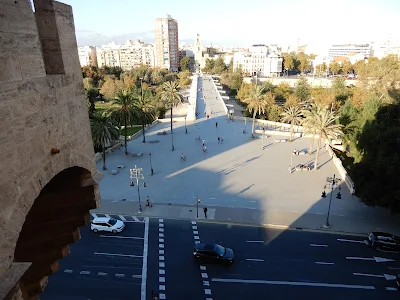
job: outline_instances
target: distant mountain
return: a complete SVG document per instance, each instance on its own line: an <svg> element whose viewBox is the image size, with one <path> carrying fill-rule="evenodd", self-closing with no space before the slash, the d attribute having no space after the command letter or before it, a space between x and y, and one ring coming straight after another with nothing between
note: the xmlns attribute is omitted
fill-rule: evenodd
<svg viewBox="0 0 400 300"><path fill-rule="evenodd" d="M150 31L136 32L125 34L109 36L104 35L100 33L95 32L81 31L76 31L78 46L99 46L110 43L110 42L114 41L118 44L122 44L126 42L126 40L134 40L138 39L144 42L149 43L154 43L154 31Z"/></svg>

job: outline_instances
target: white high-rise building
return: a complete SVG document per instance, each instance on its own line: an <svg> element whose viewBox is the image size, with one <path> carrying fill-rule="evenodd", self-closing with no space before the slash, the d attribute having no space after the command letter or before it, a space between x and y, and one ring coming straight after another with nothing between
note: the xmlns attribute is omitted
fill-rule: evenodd
<svg viewBox="0 0 400 300"><path fill-rule="evenodd" d="M97 48L96 47L97 53L97 58L98 66L101 67L107 66L109 67L113 67L120 66L120 62L119 51L120 45L118 45L114 42L111 43Z"/></svg>
<svg viewBox="0 0 400 300"><path fill-rule="evenodd" d="M329 58L337 57L342 56L347 56L350 54L355 53L364 55L364 57L367 57L372 56L372 49L371 44L366 43L368 44L352 44L332 45L329 49L328 54Z"/></svg>
<svg viewBox="0 0 400 300"><path fill-rule="evenodd" d="M165 18L157 18L155 21L155 63L156 67L162 68L166 68L170 71L177 72L179 67L179 55L178 32L178 22L170 17L172 16L167 14Z"/></svg>
<svg viewBox="0 0 400 300"><path fill-rule="evenodd" d="M252 76L267 77L279 77L282 72L283 57L276 53L271 51L266 45L253 45L248 51L242 52L235 52L233 58L233 66L234 70L235 70L241 67L244 72L248 73Z"/></svg>
<svg viewBox="0 0 400 300"><path fill-rule="evenodd" d="M128 40L124 45L120 46L119 50L120 64L121 68L125 70L129 70L133 68L138 67L141 65L146 65L150 67L154 67L154 49L153 45L144 43L139 40L131 41L133 40Z"/></svg>
<svg viewBox="0 0 400 300"><path fill-rule="evenodd" d="M84 46L82 47L78 47L78 54L81 67L84 66L97 66L97 59L96 48L91 46Z"/></svg>

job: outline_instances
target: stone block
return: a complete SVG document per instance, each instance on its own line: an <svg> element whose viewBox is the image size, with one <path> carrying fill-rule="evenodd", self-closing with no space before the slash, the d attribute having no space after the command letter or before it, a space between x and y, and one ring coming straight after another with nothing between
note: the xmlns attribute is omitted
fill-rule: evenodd
<svg viewBox="0 0 400 300"><path fill-rule="evenodd" d="M30 184L29 185L28 183L27 188L20 196L17 201L18 205L18 209L20 209L22 213L23 213L26 215L28 214L33 204L35 199L36 199L34 191Z"/></svg>
<svg viewBox="0 0 400 300"><path fill-rule="evenodd" d="M13 37L14 37L16 41L16 45L14 49L17 53L34 55L38 55L42 56L42 47L37 33L33 34L14 34Z"/></svg>
<svg viewBox="0 0 400 300"><path fill-rule="evenodd" d="M8 82L4 83L0 82L0 98L3 103L9 100L12 100L18 97L19 95L18 86L19 88L19 82ZM1 69L0 72L1 74Z"/></svg>
<svg viewBox="0 0 400 300"><path fill-rule="evenodd" d="M32 6L31 2L28 0L0 0L0 2L2 2L5 4L11 5L21 10L22 11L24 11L24 13L29 12L33 13Z"/></svg>
<svg viewBox="0 0 400 300"><path fill-rule="evenodd" d="M42 108L41 103L41 99L40 95L36 93L32 93L32 95L31 96L27 96L16 98L17 99L18 99L12 107L12 111L11 111L13 119L18 119L22 118L27 114L29 114L37 112Z"/></svg>
<svg viewBox="0 0 400 300"><path fill-rule="evenodd" d="M35 12L35 16L37 27L38 32L41 40L46 39L54 39L58 40L59 36L54 11L50 10L38 10Z"/></svg>
<svg viewBox="0 0 400 300"><path fill-rule="evenodd" d="M4 3L0 3L0 32L3 33L9 32L10 29L9 28L8 20L5 9L5 5ZM0 43L1 41L1 35L0 37Z"/></svg>
<svg viewBox="0 0 400 300"><path fill-rule="evenodd" d="M5 9L9 25L9 31L13 33L29 33L33 34L37 33L37 29L34 15L32 10L21 10L17 5L9 4L5 4Z"/></svg>
<svg viewBox="0 0 400 300"><path fill-rule="evenodd" d="M56 89L47 87L44 93L41 94L41 102L43 106L41 107L46 108L50 106L56 106L58 102L57 101Z"/></svg>
<svg viewBox="0 0 400 300"><path fill-rule="evenodd" d="M13 228L16 228L16 231L19 232L22 227L23 226L26 219L26 214L21 211L18 207L17 204L11 215L10 224Z"/></svg>
<svg viewBox="0 0 400 300"><path fill-rule="evenodd" d="M0 159L1 163L0 174L0 178L2 178L6 179L10 172L15 172L15 168L17 165L17 157L16 152L10 149L6 149L5 151L0 152Z"/></svg>
<svg viewBox="0 0 400 300"><path fill-rule="evenodd" d="M40 77L42 77L46 75L43 58L41 54L39 55L24 55L19 57L22 75L24 80Z"/></svg>
<svg viewBox="0 0 400 300"><path fill-rule="evenodd" d="M77 57L76 53L63 53L63 60L65 71L65 73L70 75L78 72L79 69L81 73L81 69L78 56ZM82 77L81 80L83 83Z"/></svg>
<svg viewBox="0 0 400 300"><path fill-rule="evenodd" d="M53 49L48 49L44 47L44 40L40 40L42 41L43 49L43 58L45 66L46 74L64 74L65 72L63 57L61 50Z"/></svg>
<svg viewBox="0 0 400 300"><path fill-rule="evenodd" d="M7 82L21 80L22 76L20 67L19 62L16 56L12 55L8 55L4 56L0 56L0 82Z"/></svg>
<svg viewBox="0 0 400 300"><path fill-rule="evenodd" d="M10 213L9 209L10 209L14 206L16 197L17 195L17 187L15 183L10 180L6 180L8 181L1 182L0 185L0 190L2 191L0 195L0 202L2 205L2 210L0 214L7 219L9 219L10 215L6 215ZM13 174L9 174L7 179L12 179L9 177Z"/></svg>
<svg viewBox="0 0 400 300"><path fill-rule="evenodd" d="M66 38L63 36L64 37L60 39L60 46L63 53L74 53L77 51L78 45L77 47L77 42L74 34L71 38Z"/></svg>

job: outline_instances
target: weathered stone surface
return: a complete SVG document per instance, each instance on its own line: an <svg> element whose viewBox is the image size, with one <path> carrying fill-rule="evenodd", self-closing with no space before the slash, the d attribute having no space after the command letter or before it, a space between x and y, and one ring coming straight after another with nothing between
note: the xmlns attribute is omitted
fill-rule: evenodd
<svg viewBox="0 0 400 300"><path fill-rule="evenodd" d="M0 56L0 81L2 82L6 82L20 80L22 79L22 76L20 67L18 59L15 55L8 55Z"/></svg>
<svg viewBox="0 0 400 300"><path fill-rule="evenodd" d="M30 79L39 77L43 77L46 73L45 72L44 64L42 54L38 54L40 55L21 55L19 58L21 69L23 79Z"/></svg>
<svg viewBox="0 0 400 300"><path fill-rule="evenodd" d="M5 3L5 10L7 14L9 25L10 32L15 33L30 33L35 34L37 29L35 25L36 25L34 16L32 11L22 10L18 5L10 4Z"/></svg>
<svg viewBox="0 0 400 300"><path fill-rule="evenodd" d="M7 16L5 10L5 4L0 2L0 32L2 33L9 32L9 26ZM2 40L1 39L1 34L0 37L0 45Z"/></svg>

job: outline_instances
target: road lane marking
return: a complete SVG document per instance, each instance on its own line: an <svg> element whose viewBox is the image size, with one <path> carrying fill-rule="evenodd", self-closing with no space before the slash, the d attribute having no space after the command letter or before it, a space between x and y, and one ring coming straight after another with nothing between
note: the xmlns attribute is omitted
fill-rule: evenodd
<svg viewBox="0 0 400 300"><path fill-rule="evenodd" d="M90 273L90 271L82 271L78 274L85 275L89 275Z"/></svg>
<svg viewBox="0 0 400 300"><path fill-rule="evenodd" d="M253 280L233 279L213 278L212 281L215 282L234 283L257 284L278 285L282 285L305 286L319 287L338 288L359 289L370 290L375 290L374 286L359 285L339 284L320 283L314 282L310 282L280 281L258 280Z"/></svg>
<svg viewBox="0 0 400 300"><path fill-rule="evenodd" d="M198 231L193 231L193 234L198 235L199 234Z"/></svg>
<svg viewBox="0 0 400 300"><path fill-rule="evenodd" d="M163 238L164 237L164 233L159 233L159 237Z"/></svg>
<svg viewBox="0 0 400 300"><path fill-rule="evenodd" d="M392 259L390 259L378 257L369 258L361 257L346 257L346 259L355 260L367 260L372 261L374 260L379 263L380 262L386 262L395 261Z"/></svg>
<svg viewBox="0 0 400 300"><path fill-rule="evenodd" d="M376 249L379 251L387 253L394 253L398 254L400 252L389 250Z"/></svg>
<svg viewBox="0 0 400 300"><path fill-rule="evenodd" d="M117 216L123 221L126 221L126 218L124 216L120 215Z"/></svg>
<svg viewBox="0 0 400 300"><path fill-rule="evenodd" d="M159 219L159 223L163 223L163 219Z"/></svg>
<svg viewBox="0 0 400 300"><path fill-rule="evenodd" d="M95 213L91 213L91 215L94 219L98 217Z"/></svg>
<svg viewBox="0 0 400 300"><path fill-rule="evenodd" d="M125 277L125 274L117 273L116 272L115 276L118 277L122 278Z"/></svg>
<svg viewBox="0 0 400 300"><path fill-rule="evenodd" d="M249 243L264 243L264 241L256 241L255 241L250 240L245 242Z"/></svg>
<svg viewBox="0 0 400 300"><path fill-rule="evenodd" d="M131 216L135 222L140 222L140 220L135 216Z"/></svg>
<svg viewBox="0 0 400 300"><path fill-rule="evenodd" d="M193 230L197 230L197 226L193 225L192 228Z"/></svg>
<svg viewBox="0 0 400 300"><path fill-rule="evenodd" d="M315 262L315 264L328 265L333 265L336 263L330 262Z"/></svg>
<svg viewBox="0 0 400 300"><path fill-rule="evenodd" d="M161 283L165 283L165 277L159 277L159 282Z"/></svg>
<svg viewBox="0 0 400 300"><path fill-rule="evenodd" d="M105 238L110 238L125 239L138 239L142 240L145 238L139 237L135 237L119 236L112 236L104 235L100 235L100 237Z"/></svg>
<svg viewBox="0 0 400 300"><path fill-rule="evenodd" d="M196 240L199 240L199 236L194 236L195 241Z"/></svg>
<svg viewBox="0 0 400 300"><path fill-rule="evenodd" d="M399 267L387 267L392 270L396 270L400 269Z"/></svg>
<svg viewBox="0 0 400 300"><path fill-rule="evenodd" d="M160 249L159 252L159 254L164 254L164 250Z"/></svg>
<svg viewBox="0 0 400 300"><path fill-rule="evenodd" d="M66 273L72 273L73 271L74 270L66 269L63 271Z"/></svg>
<svg viewBox="0 0 400 300"><path fill-rule="evenodd" d="M206 273L201 273L202 278L208 278L208 274Z"/></svg>
<svg viewBox="0 0 400 300"><path fill-rule="evenodd" d="M250 261L255 261L262 262L265 260L261 259L254 259L248 258L245 260Z"/></svg>
<svg viewBox="0 0 400 300"><path fill-rule="evenodd" d="M202 266L201 264L200 269L200 270L204 270L205 271L206 270L206 266Z"/></svg>
<svg viewBox="0 0 400 300"><path fill-rule="evenodd" d="M159 232L164 232L164 228L159 228Z"/></svg>
<svg viewBox="0 0 400 300"><path fill-rule="evenodd" d="M159 257L159 261L164 261L165 260L165 256L160 255Z"/></svg>
<svg viewBox="0 0 400 300"><path fill-rule="evenodd" d="M211 289L204 289L206 295L211 295Z"/></svg>
<svg viewBox="0 0 400 300"><path fill-rule="evenodd" d="M142 278L142 275L132 275L132 278Z"/></svg>
<svg viewBox="0 0 400 300"><path fill-rule="evenodd" d="M99 271L97 275L100 276L107 276L108 274L109 273L100 272Z"/></svg>
<svg viewBox="0 0 400 300"><path fill-rule="evenodd" d="M109 214L105 214L104 213L105 217L110 218L111 218Z"/></svg>
<svg viewBox="0 0 400 300"><path fill-rule="evenodd" d="M196 221L191 221L192 226L193 225L196 225Z"/></svg>
<svg viewBox="0 0 400 300"><path fill-rule="evenodd" d="M391 291L397 291L398 289L394 287L386 287L386 290Z"/></svg>
<svg viewBox="0 0 400 300"><path fill-rule="evenodd" d="M163 223L159 223L159 227L162 228L164 227L164 224Z"/></svg>
<svg viewBox="0 0 400 300"><path fill-rule="evenodd" d="M328 245L318 244L310 244L310 246L315 247L328 247Z"/></svg>
<svg viewBox="0 0 400 300"><path fill-rule="evenodd" d="M210 281L204 280L203 281L203 285L205 286L209 286L210 285L209 282Z"/></svg>
<svg viewBox="0 0 400 300"><path fill-rule="evenodd" d="M164 238L159 238L159 243L164 243Z"/></svg>
<svg viewBox="0 0 400 300"><path fill-rule="evenodd" d="M159 290L161 291L165 291L165 285L159 285Z"/></svg>
<svg viewBox="0 0 400 300"><path fill-rule="evenodd" d="M365 244L365 240L359 241L361 240L354 240L344 239L338 238L337 241L346 242L358 243L362 243Z"/></svg>
<svg viewBox="0 0 400 300"><path fill-rule="evenodd" d="M165 262L159 262L159 266L160 268L164 268L165 266Z"/></svg>
<svg viewBox="0 0 400 300"><path fill-rule="evenodd" d="M381 278L385 278L387 280L395 280L396 278L396 276L388 274L378 275L374 274L358 273L353 273L353 275L358 276L375 277Z"/></svg>
<svg viewBox="0 0 400 300"><path fill-rule="evenodd" d="M164 244L159 244L159 248L164 248Z"/></svg>
<svg viewBox="0 0 400 300"><path fill-rule="evenodd" d="M147 274L148 253L149 228L149 218L145 216L144 221L145 224L144 237L143 258L142 271L141 279L142 277L141 286L141 300L146 300L146 294Z"/></svg>
<svg viewBox="0 0 400 300"><path fill-rule="evenodd" d="M124 254L118 254L108 253L96 252L93 254L98 255L109 256L126 257L138 258L142 258L143 256L134 255Z"/></svg>
<svg viewBox="0 0 400 300"><path fill-rule="evenodd" d="M159 269L159 275L165 275L165 270L163 269Z"/></svg>
<svg viewBox="0 0 400 300"><path fill-rule="evenodd" d="M159 296L160 300L165 300L166 299L166 295L164 293L160 293Z"/></svg>

